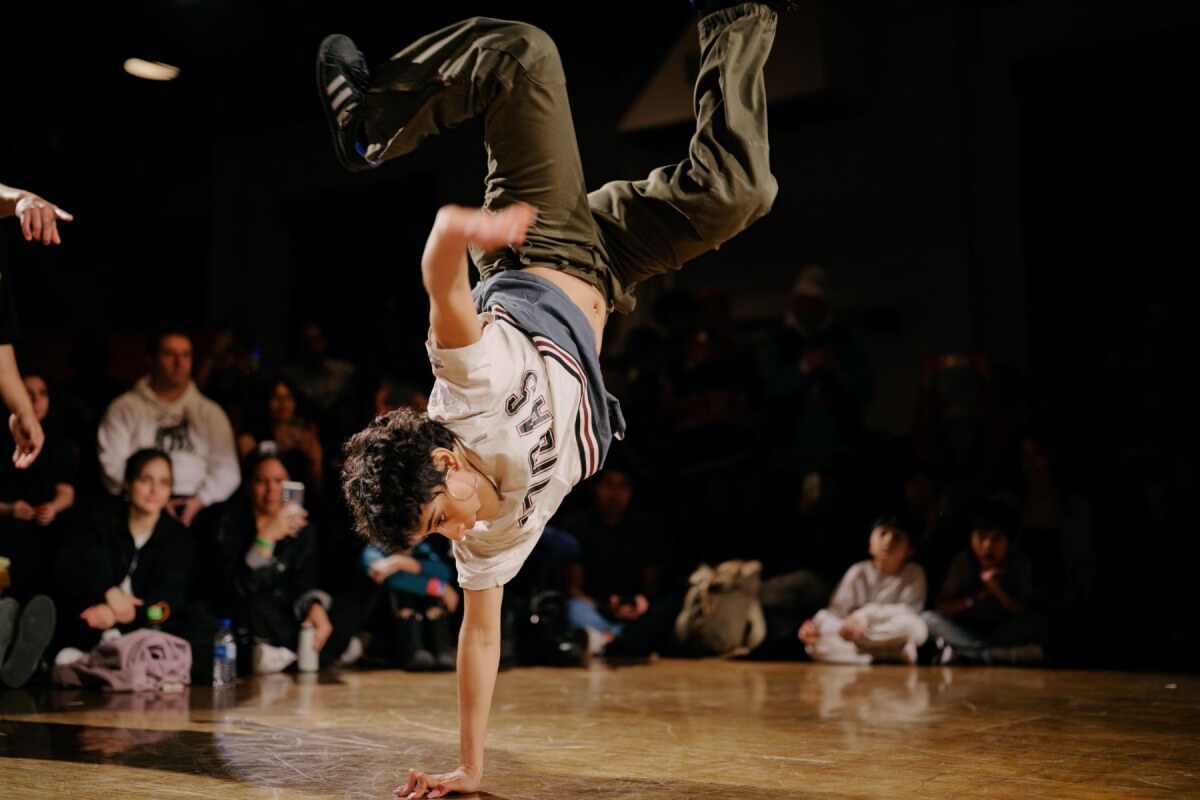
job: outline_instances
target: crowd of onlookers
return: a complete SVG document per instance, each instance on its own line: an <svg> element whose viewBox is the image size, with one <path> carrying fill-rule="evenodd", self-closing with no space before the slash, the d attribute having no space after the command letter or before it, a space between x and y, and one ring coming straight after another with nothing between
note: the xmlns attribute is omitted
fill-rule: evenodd
<svg viewBox="0 0 1200 800"><path fill-rule="evenodd" d="M855 663L1087 663L1099 564L1087 495L1063 473L1051 440L1029 425L1021 434L987 360L966 356L932 357L924 370L910 438L873 433L863 420L876 391L863 342L828 302L823 270L802 270L785 320L752 330L736 327L726 298L711 292L668 291L654 302L653 324L614 330L620 339L606 346L606 382L622 402L630 433L601 472L569 497L506 595L505 662L579 663L591 654L623 659L657 653L732 655ZM446 541L432 536L409 552L388 553L355 539L339 491L341 442L374 416L404 406L423 409L427 379L399 377L333 357L321 325L300 328L295 362L265 370L257 354L227 331L198 340L182 329L157 332L148 342L149 373L102 408L89 407L35 368L25 369L24 381L46 432L45 450L29 470L0 466L0 555L9 561L0 615L13 641L16 614L40 596L52 597L57 619L42 669L67 667L103 642L144 627L180 635L192 645L194 681L211 680L213 637L224 618L233 621L242 672L268 673L294 667L303 625L310 628L321 666L393 666L411 670L452 669L460 595ZM33 670L0 671L7 683L23 682Z"/></svg>

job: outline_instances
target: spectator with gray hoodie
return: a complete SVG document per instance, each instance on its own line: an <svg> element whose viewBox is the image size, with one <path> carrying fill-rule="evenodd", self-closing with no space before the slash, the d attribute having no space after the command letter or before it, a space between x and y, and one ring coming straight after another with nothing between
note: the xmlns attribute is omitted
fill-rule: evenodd
<svg viewBox="0 0 1200 800"><path fill-rule="evenodd" d="M202 508L228 499L238 487L241 479L232 429L228 417L220 406L200 393L191 378L193 351L189 334L168 329L150 340L151 373L110 404L99 427L98 454L108 490L115 495L120 490L126 461L132 453L144 448L155 448L168 454L174 466L173 498L167 509L170 514L188 526Z"/></svg>

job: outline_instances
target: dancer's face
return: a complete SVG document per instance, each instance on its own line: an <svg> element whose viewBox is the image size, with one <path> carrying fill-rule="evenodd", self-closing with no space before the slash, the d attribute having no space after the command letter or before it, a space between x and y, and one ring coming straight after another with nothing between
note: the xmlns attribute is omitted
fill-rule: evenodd
<svg viewBox="0 0 1200 800"><path fill-rule="evenodd" d="M449 469L449 474L443 486L437 490L432 500L423 507L419 532L421 538L432 533L438 533L454 541L461 541L466 533L475 526L482 503L478 490L479 482L484 479L472 468L456 459L450 451L440 449L434 453L435 464L439 470Z"/></svg>

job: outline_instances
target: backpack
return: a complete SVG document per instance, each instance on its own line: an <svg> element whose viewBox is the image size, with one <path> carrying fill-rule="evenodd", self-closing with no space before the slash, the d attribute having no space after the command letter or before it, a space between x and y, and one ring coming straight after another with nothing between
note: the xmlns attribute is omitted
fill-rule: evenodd
<svg viewBox="0 0 1200 800"><path fill-rule="evenodd" d="M675 624L674 639L684 653L696 656L724 656L748 653L762 642L766 633L766 624L759 598L762 564L758 561L729 560L721 563L715 569L703 563L689 578L690 586Z"/></svg>

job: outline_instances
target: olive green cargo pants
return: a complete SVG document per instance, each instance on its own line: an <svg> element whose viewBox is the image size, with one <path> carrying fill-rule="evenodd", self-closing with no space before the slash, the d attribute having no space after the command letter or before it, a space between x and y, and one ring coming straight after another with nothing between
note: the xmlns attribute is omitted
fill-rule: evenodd
<svg viewBox="0 0 1200 800"><path fill-rule="evenodd" d="M484 206L495 210L518 201L534 205L540 213L523 246L472 255L483 279L499 271L537 265L559 269L589 281L604 293L612 309L628 313L634 307L633 290L639 281L678 267L734 236L770 209L778 187L769 170L766 93L762 71L773 41L777 20L775 11L757 3L746 3L709 14L699 21L701 58L694 96L696 126L685 161L656 169L643 181L614 181L589 194L586 190L561 64L555 45L545 32L522 23L482 18L469 19L421 38L376 69L366 101L365 131L371 160L384 160L410 154L423 138L482 114L488 167Z"/></svg>

